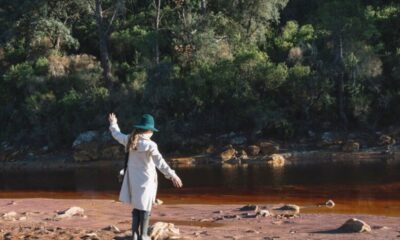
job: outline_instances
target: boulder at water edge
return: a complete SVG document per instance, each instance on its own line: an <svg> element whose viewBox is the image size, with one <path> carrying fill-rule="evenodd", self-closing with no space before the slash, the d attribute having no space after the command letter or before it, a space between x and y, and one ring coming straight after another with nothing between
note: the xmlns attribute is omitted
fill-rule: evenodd
<svg viewBox="0 0 400 240"><path fill-rule="evenodd" d="M221 160L226 161L230 160L231 159L236 156L236 150L232 147L234 146L229 145L226 150L220 153L220 156Z"/></svg>
<svg viewBox="0 0 400 240"><path fill-rule="evenodd" d="M123 159L124 153L123 147L114 140L112 139L111 134L107 131L103 132L93 131L87 131L80 134L75 140L72 145L73 151L73 157L75 161L80 162L84 161L101 160L110 160Z"/></svg>
<svg viewBox="0 0 400 240"><path fill-rule="evenodd" d="M282 156L284 155L278 154L272 154L270 158L268 160L268 164L269 164L273 167L283 167L285 165L285 161L286 161L284 157Z"/></svg>
<svg viewBox="0 0 400 240"><path fill-rule="evenodd" d="M342 151L347 152L356 152L360 150L360 144L358 142L351 140L347 141L344 145L343 143L342 150Z"/></svg>
<svg viewBox="0 0 400 240"><path fill-rule="evenodd" d="M271 142L260 142L259 145L261 153L265 155L269 155L271 154L278 153L280 148L278 144L275 144Z"/></svg>
<svg viewBox="0 0 400 240"><path fill-rule="evenodd" d="M250 156L257 156L260 152L260 147L259 147L256 145L251 145L247 147L247 151Z"/></svg>

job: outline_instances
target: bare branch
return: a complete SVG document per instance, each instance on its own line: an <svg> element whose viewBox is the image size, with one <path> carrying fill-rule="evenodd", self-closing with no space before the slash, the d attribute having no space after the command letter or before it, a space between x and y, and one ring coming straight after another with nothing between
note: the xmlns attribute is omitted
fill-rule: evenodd
<svg viewBox="0 0 400 240"><path fill-rule="evenodd" d="M116 7L113 13L113 15L107 28L106 33L107 34L108 34L113 22L113 20L114 20L118 9Z"/></svg>

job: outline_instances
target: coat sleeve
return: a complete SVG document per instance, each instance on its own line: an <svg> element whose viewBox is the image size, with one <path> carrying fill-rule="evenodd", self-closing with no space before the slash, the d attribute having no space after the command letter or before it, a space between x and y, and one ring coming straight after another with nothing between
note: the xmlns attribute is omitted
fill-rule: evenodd
<svg viewBox="0 0 400 240"><path fill-rule="evenodd" d="M167 179L171 179L173 177L177 176L174 170L170 168L170 167L162 156L158 149L158 148L157 144L153 142L150 146L149 151L152 158L158 170L160 170Z"/></svg>
<svg viewBox="0 0 400 240"><path fill-rule="evenodd" d="M117 123L113 123L112 125L111 123L109 128L112 135L114 139L118 141L118 142L126 147L126 146L128 142L128 135L126 135L120 132L120 129Z"/></svg>

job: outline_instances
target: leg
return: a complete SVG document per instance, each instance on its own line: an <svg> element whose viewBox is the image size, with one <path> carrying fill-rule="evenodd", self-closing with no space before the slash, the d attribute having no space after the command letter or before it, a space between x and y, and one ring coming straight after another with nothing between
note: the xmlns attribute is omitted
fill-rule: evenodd
<svg viewBox="0 0 400 240"><path fill-rule="evenodd" d="M140 210L136 209L133 209L132 212L132 239L134 240L138 240L139 236L139 232L140 218Z"/></svg>
<svg viewBox="0 0 400 240"><path fill-rule="evenodd" d="M140 220L141 218L140 225L140 236L139 240L150 240L150 236L148 236L148 232L150 216L150 212L148 211L142 211L141 209L140 214Z"/></svg>

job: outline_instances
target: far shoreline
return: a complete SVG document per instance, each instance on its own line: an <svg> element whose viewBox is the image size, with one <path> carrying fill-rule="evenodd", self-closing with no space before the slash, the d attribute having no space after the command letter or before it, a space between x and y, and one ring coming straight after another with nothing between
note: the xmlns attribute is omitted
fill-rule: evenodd
<svg viewBox="0 0 400 240"><path fill-rule="evenodd" d="M400 163L400 148L397 147L390 151L386 151L382 148L373 147L354 152L346 152L335 150L326 150L322 149L312 150L300 150L282 151L277 153L285 158L285 165L307 165L331 163L357 164L370 163L375 163L396 164ZM0 172L5 171L23 171L48 170L52 171L61 170L72 170L76 168L88 168L97 167L101 168L116 167L123 167L123 159L115 158L117 159L84 161L79 162L74 160L72 150L59 151L31 156L25 156L9 161L0 161ZM210 165L221 165L232 166L252 164L268 164L269 155L262 155L254 157L249 157L245 160L239 159L221 160L218 156L211 154L185 155L172 155L170 154L165 156L167 162L175 167L192 167Z"/></svg>

